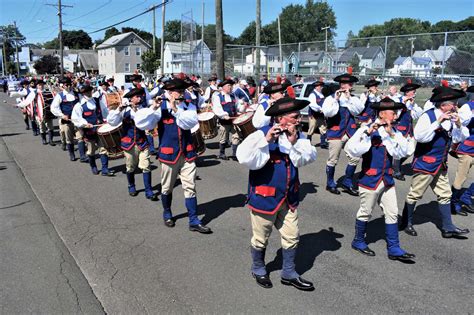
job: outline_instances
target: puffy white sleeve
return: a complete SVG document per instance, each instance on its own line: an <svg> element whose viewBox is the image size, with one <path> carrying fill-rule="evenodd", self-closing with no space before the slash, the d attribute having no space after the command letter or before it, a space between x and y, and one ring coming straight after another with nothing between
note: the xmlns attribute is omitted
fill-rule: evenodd
<svg viewBox="0 0 474 315"><path fill-rule="evenodd" d="M210 99L211 89L210 87L207 87L204 94L204 98L203 96L205 102L206 102Z"/></svg>
<svg viewBox="0 0 474 315"><path fill-rule="evenodd" d="M120 111L117 109L113 110L110 110L108 115L107 118L107 122L112 126L117 126L122 122L125 111L131 109L127 109Z"/></svg>
<svg viewBox="0 0 474 315"><path fill-rule="evenodd" d="M305 137L301 132L299 138L296 142L290 149L289 154L290 159L295 167L299 168L315 161L317 157L317 152L315 147L311 145L310 140Z"/></svg>
<svg viewBox="0 0 474 315"><path fill-rule="evenodd" d="M328 96L324 101L322 107L322 111L325 117L332 117L336 115L339 110L339 102L332 96Z"/></svg>
<svg viewBox="0 0 474 315"><path fill-rule="evenodd" d="M393 130L394 134L394 138L390 137L384 130L382 140L389 154L395 159L399 160L410 155L410 145L409 140L403 136L399 131Z"/></svg>
<svg viewBox="0 0 474 315"><path fill-rule="evenodd" d="M37 94L37 93L35 90L34 92L30 92L26 98L19 103L18 102L17 107L22 108L23 108L31 104L34 100Z"/></svg>
<svg viewBox="0 0 474 315"><path fill-rule="evenodd" d="M212 109L215 114L218 118L224 118L227 114L223 109L221 103L220 104L219 92L215 92L212 96Z"/></svg>
<svg viewBox="0 0 474 315"><path fill-rule="evenodd" d="M467 139L470 135L469 129L467 127L463 126L460 128L455 125L453 125L452 135L452 139L453 143L460 143Z"/></svg>
<svg viewBox="0 0 474 315"><path fill-rule="evenodd" d="M416 141L421 143L425 143L429 142L434 138L436 129L440 128L440 124L437 120L432 123L431 122L429 117L428 114L425 114L421 115L417 123L414 128L414 137Z"/></svg>
<svg viewBox="0 0 474 315"><path fill-rule="evenodd" d="M365 107L365 103L362 103L360 99L358 97L354 96L352 96L347 103L347 107L351 114L355 116L360 114L364 109Z"/></svg>
<svg viewBox="0 0 474 315"><path fill-rule="evenodd" d="M61 118L63 115L62 110L61 112L60 105L62 100L60 95L58 92L54 98L51 104L51 112L57 117Z"/></svg>
<svg viewBox="0 0 474 315"><path fill-rule="evenodd" d="M419 118L423 112L423 109L415 103L413 102L407 101L407 107L411 112L411 118L415 120Z"/></svg>
<svg viewBox="0 0 474 315"><path fill-rule="evenodd" d="M74 105L71 116L71 120L74 125L79 128L83 128L84 126L88 124L88 122L82 117L83 113L82 104L79 102Z"/></svg>
<svg viewBox="0 0 474 315"><path fill-rule="evenodd" d="M470 122L472 117L472 112L470 108L469 104L465 104L458 110L458 114L460 118L461 122L462 125L465 126L469 125Z"/></svg>
<svg viewBox="0 0 474 315"><path fill-rule="evenodd" d="M104 97L100 97L99 100L99 104L101 109L102 115L102 117L105 119L103 120L107 120L107 115L108 117L109 110L105 101L104 102Z"/></svg>
<svg viewBox="0 0 474 315"><path fill-rule="evenodd" d="M134 119L135 125L138 129L145 130L150 130L155 128L158 122L161 118L161 107L156 110L151 109L153 108L147 107L149 108L145 108L139 109L136 113L135 111Z"/></svg>
<svg viewBox="0 0 474 315"><path fill-rule="evenodd" d="M171 113L176 119L177 126L184 130L189 130L191 129L198 124L198 118L196 108L194 104L189 104L187 110L184 110L184 105L181 104L178 108L177 112L171 112Z"/></svg>
<svg viewBox="0 0 474 315"><path fill-rule="evenodd" d="M265 166L268 161L270 157L269 146L264 134L262 130L257 130L251 134L237 147L236 156L240 164L247 166L251 170L256 170L260 169Z"/></svg>
<svg viewBox="0 0 474 315"><path fill-rule="evenodd" d="M361 126L356 132L347 142L344 149L347 154L352 157L360 157L370 150L371 146L371 138L364 132L369 129L368 126Z"/></svg>
<svg viewBox="0 0 474 315"><path fill-rule="evenodd" d="M313 93L311 93L308 98L308 101L310 101L310 103L309 105L312 110L316 112L321 112L321 107L317 102L316 95Z"/></svg>
<svg viewBox="0 0 474 315"><path fill-rule="evenodd" d="M266 116L265 114L265 110L262 104L259 104L252 118L252 123L256 129L259 129L270 124L271 118L270 116Z"/></svg>

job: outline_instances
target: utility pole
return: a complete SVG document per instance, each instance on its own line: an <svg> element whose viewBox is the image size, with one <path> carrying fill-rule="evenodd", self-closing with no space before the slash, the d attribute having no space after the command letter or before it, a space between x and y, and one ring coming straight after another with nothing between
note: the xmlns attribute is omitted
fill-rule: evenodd
<svg viewBox="0 0 474 315"><path fill-rule="evenodd" d="M278 16L278 30L279 46L279 50L280 68L280 72L283 72L283 68L282 51L281 34L280 20L280 16Z"/></svg>
<svg viewBox="0 0 474 315"><path fill-rule="evenodd" d="M154 6L152 7L153 11L152 17L153 19L152 23L153 25L153 52L156 53L156 23L155 14L156 6Z"/></svg>
<svg viewBox="0 0 474 315"><path fill-rule="evenodd" d="M224 54L223 31L223 17L222 4L222 0L215 0L216 20L216 68L218 77L224 80L225 71L224 70Z"/></svg>
<svg viewBox="0 0 474 315"><path fill-rule="evenodd" d="M203 75L204 71L204 54L203 56L204 50L204 33L205 9L205 5L204 0L203 0L202 5L202 17L201 40L201 76Z"/></svg>
<svg viewBox="0 0 474 315"><path fill-rule="evenodd" d="M164 50L164 39L165 21L165 9L166 5L165 4L166 0L162 0L162 21L161 40L161 46L160 59L161 66L160 68L161 70L160 73L162 77L164 74L164 64L163 60Z"/></svg>
<svg viewBox="0 0 474 315"><path fill-rule="evenodd" d="M16 25L16 21L14 21L15 35L15 42L16 60L17 76L19 79L20 75L20 67L19 60L18 43L18 35Z"/></svg>
<svg viewBox="0 0 474 315"><path fill-rule="evenodd" d="M59 23L59 34L60 54L60 70L61 78L64 74L63 60L64 54L62 32L62 7L66 7L71 8L74 6L68 5L63 5L61 4L61 0L58 0L58 4L57 5L51 4L45 4L50 6L57 7L58 11Z"/></svg>
<svg viewBox="0 0 474 315"><path fill-rule="evenodd" d="M325 30L325 50L327 53L328 49L328 30L330 27L331 26L328 26L321 28L321 30Z"/></svg>
<svg viewBox="0 0 474 315"><path fill-rule="evenodd" d="M256 52L256 56L255 60L256 64L255 70L256 82L259 82L260 78L260 44L261 20L261 0L256 0L256 45L257 47L255 51Z"/></svg>

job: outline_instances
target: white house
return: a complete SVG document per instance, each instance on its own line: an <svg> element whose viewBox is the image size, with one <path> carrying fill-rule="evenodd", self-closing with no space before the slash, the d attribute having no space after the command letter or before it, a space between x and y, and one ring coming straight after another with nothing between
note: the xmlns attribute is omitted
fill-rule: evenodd
<svg viewBox="0 0 474 315"><path fill-rule="evenodd" d="M405 57L399 56L394 62L394 67L388 70L388 74L397 75L405 74L412 75L420 77L426 77L431 75L432 66L432 62L430 58L414 57Z"/></svg>
<svg viewBox="0 0 474 315"><path fill-rule="evenodd" d="M260 49L260 72L278 73L282 73L282 62L279 57L279 47L271 47L266 49ZM234 63L234 72L243 74L244 75L251 75L254 73L256 60L256 49L252 53L245 56L245 63Z"/></svg>
<svg viewBox="0 0 474 315"><path fill-rule="evenodd" d="M439 46L437 50L425 49L427 50L421 51L416 51L413 53L413 57L429 58L431 60L432 64L431 66L434 68L441 68L443 63L443 59L446 62L452 57L455 52L455 47L453 46L446 46L445 50L445 46Z"/></svg>
<svg viewBox="0 0 474 315"><path fill-rule="evenodd" d="M189 74L207 74L211 73L211 55L212 53L207 45L201 40L196 40L179 43L180 42L165 42L163 61L162 65L165 73L177 73L181 72Z"/></svg>

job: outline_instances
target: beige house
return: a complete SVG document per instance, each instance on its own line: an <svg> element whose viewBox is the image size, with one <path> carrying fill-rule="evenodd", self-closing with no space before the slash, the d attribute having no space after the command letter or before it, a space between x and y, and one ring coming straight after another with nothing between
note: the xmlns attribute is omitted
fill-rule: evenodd
<svg viewBox="0 0 474 315"><path fill-rule="evenodd" d="M127 33L121 34L109 38L97 47L98 55L98 64L99 74L107 76L119 76L134 73L135 70L140 70L142 63L142 54L152 47L140 37L132 31Z"/></svg>

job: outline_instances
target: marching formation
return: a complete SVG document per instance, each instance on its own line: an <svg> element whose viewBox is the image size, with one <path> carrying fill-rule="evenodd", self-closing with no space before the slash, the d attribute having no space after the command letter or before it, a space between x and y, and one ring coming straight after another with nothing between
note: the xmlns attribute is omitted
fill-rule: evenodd
<svg viewBox="0 0 474 315"><path fill-rule="evenodd" d="M184 194L189 220L189 230L205 234L213 233L211 229L202 223L197 214L196 174L199 163L198 157L206 151L205 141L218 137L219 159L237 161L249 169L247 199L252 230L251 245L251 273L258 285L270 289L273 285L265 266L265 252L273 227L280 231L283 262L280 283L302 290L314 290L314 285L296 272L295 261L299 239L298 217L299 199L299 168L316 161L318 148L329 152L326 164L326 191L339 196L343 192L360 199L360 205L355 218L355 231L352 248L363 255L376 256L365 240L368 222L376 205L380 206L384 216L388 258L402 262L413 261L416 256L400 246L399 230L411 236L417 236L413 220L416 205L430 186L436 196L442 221L440 229L442 238L463 238L470 230L457 227L452 220L452 214L465 216L474 213L473 199L474 183L468 183L468 188L463 191L470 169L474 164L474 87L458 90L443 85L433 89L431 97L422 109L415 101L416 91L421 85L409 82L400 88L401 96L393 86L385 97L378 90L379 81L369 80L364 86L368 89L358 97L353 94L353 86L359 78L347 73L334 78L335 83L329 84L321 80L312 83L308 100L296 98L291 83L285 78L271 83L265 76L258 84L259 93L247 80L209 78L207 88L203 92L199 77L190 78L183 74L160 78L150 90L145 87L141 75L132 75L130 88L124 89L115 88L113 78L98 83L96 87L82 79L61 78L57 84L46 86L42 79L22 80L22 89L11 94L18 97L17 106L22 110L26 126L46 145L55 146L53 119L58 118L62 150L67 151L70 161L76 161L75 148L77 143L80 162L88 163L92 174L113 177L115 173L108 168L109 160L125 157L127 187L130 197L138 196L134 174L142 172L145 197L151 201L161 200L164 226L173 228L175 224L172 202L175 183L179 177ZM405 181L402 165L411 155L413 175L409 191L400 217L396 195L396 180ZM161 192L157 193L152 188L151 159L154 155L160 163ZM448 155L456 157L460 161L452 187L447 172ZM344 176L339 183L334 177L342 150L347 157ZM302 110L308 106L309 129L305 135L302 131ZM321 142L314 146L311 141L318 130ZM357 179L354 174L360 163L361 172ZM232 153L225 153L229 146ZM101 165L97 166L97 154Z"/></svg>

